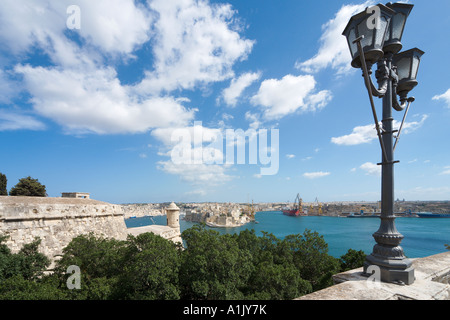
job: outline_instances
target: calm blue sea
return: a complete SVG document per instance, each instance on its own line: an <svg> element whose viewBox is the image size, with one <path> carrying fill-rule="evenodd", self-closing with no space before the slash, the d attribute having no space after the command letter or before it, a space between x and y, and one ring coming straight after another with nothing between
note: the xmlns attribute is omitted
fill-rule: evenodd
<svg viewBox="0 0 450 320"><path fill-rule="evenodd" d="M258 236L262 236L262 230L271 233L280 239L290 234L302 234L306 228L316 232L323 236L329 247L329 254L337 258L346 253L348 249L363 250L366 254L370 254L375 243L372 234L378 230L380 222L378 218L349 218L309 216L305 217L292 217L284 215L280 211L256 213L256 223L252 223L236 228L213 228L219 233L237 233L245 229L254 229ZM450 244L450 218L436 218L432 219L420 218L396 218L396 228L405 237L401 244L407 257L416 258L428 256L447 251L444 244ZM166 225L166 216L157 216L152 218L148 217L126 219L125 222L128 228L136 227L153 224ZM180 219L181 232L189 228L195 224Z"/></svg>

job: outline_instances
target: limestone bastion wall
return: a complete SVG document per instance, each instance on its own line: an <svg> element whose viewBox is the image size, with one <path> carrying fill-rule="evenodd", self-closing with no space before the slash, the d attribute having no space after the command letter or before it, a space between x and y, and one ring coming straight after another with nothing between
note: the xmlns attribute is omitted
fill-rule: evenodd
<svg viewBox="0 0 450 320"><path fill-rule="evenodd" d="M13 253L18 252L24 244L32 242L36 236L41 239L40 251L52 260L62 253L62 249L76 236L92 232L97 235L121 240L125 240L127 236L127 230L124 220L124 214L121 206L90 199L24 197L0 196L0 235L8 235L6 243Z"/></svg>

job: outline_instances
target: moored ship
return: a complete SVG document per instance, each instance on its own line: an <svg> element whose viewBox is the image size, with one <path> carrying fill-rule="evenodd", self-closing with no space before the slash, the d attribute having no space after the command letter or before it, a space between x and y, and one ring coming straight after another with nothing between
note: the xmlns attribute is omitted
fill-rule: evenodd
<svg viewBox="0 0 450 320"><path fill-rule="evenodd" d="M291 208L285 207L287 208L282 209L283 214L289 216L299 216L304 213L302 207L302 199L301 199L299 194L297 194L297 196L294 201L293 207Z"/></svg>
<svg viewBox="0 0 450 320"><path fill-rule="evenodd" d="M446 213L437 213L425 212L417 213L417 215L421 218L450 218L450 214Z"/></svg>

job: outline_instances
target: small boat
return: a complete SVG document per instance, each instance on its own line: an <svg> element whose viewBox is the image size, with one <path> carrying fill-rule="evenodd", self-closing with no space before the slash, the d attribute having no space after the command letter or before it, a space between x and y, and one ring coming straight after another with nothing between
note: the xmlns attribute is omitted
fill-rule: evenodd
<svg viewBox="0 0 450 320"><path fill-rule="evenodd" d="M417 215L421 218L450 218L450 214L440 214L428 212L424 212L420 213L417 213Z"/></svg>
<svg viewBox="0 0 450 320"><path fill-rule="evenodd" d="M358 214L352 213L346 217L351 218L378 218L381 216L373 214L368 215L370 214Z"/></svg>

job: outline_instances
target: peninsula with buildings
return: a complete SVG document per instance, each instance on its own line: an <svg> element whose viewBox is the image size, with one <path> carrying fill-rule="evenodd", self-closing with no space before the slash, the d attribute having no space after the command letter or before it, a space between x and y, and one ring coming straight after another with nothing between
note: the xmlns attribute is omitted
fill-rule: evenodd
<svg viewBox="0 0 450 320"><path fill-rule="evenodd" d="M211 227L223 227L227 228L238 227L251 222L258 223L255 214L259 212L269 211L278 212L290 207L293 204L283 202L275 203L256 203L208 202L186 202L188 203L177 202L182 219L192 222L203 223ZM347 201L319 202L317 199L313 202L302 202L300 206L302 212L301 216L319 216L342 217L367 216L379 216L381 204L380 201ZM395 216L402 217L416 216L416 214L422 212L445 213L450 212L450 201L408 201L397 199L394 205ZM166 214L165 209L169 204L167 201L163 203L121 204L125 219L147 216L157 216Z"/></svg>

